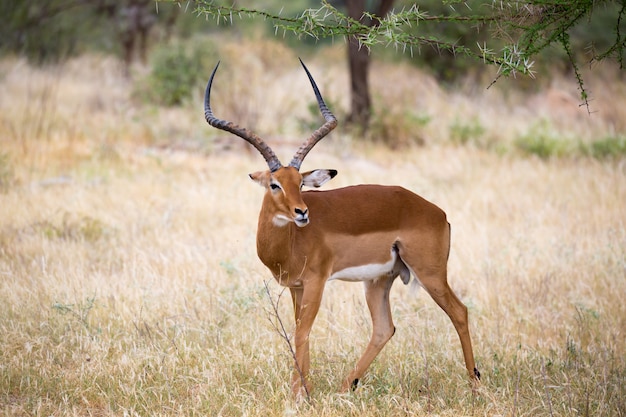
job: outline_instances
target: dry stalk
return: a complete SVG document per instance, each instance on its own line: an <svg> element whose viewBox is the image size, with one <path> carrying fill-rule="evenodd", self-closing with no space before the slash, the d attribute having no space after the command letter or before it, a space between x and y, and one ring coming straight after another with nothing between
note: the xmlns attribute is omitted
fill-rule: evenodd
<svg viewBox="0 0 626 417"><path fill-rule="evenodd" d="M282 288L275 301L273 298L269 288L268 282L264 281L265 288L272 310L268 312L268 319L276 331L286 343L301 381L302 386L305 391L307 401L310 401L310 394L306 384L304 375L297 361L295 349L292 344L291 339L285 327L279 312L278 308L280 300L286 288Z"/></svg>
<svg viewBox="0 0 626 417"><path fill-rule="evenodd" d="M549 408L549 412L551 417L553 416L553 412L552 408L551 397L549 392L549 388L547 382L547 376L544 361L542 357L541 366L541 371L543 379L545 392L546 396L546 400Z"/></svg>

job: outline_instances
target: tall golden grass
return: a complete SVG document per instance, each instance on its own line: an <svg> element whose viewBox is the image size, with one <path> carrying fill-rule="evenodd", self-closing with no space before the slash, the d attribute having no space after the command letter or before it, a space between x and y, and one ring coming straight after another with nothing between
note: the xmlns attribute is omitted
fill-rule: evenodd
<svg viewBox="0 0 626 417"><path fill-rule="evenodd" d="M626 409L626 165L623 159L600 161L585 157L542 159L447 142L452 124L479 119L491 141L509 141L538 120L548 119L554 130L587 139L623 129L626 95L621 81L604 94L605 81L588 79L598 97L594 105L612 110L589 117L583 108L568 116L562 106L542 114L537 100L547 100L544 93L524 95L498 89L445 92L419 70L376 63L372 77L377 99L395 113L407 108L432 118L424 127L425 147L409 146L398 152L363 141L346 131L338 131L319 144L302 166L338 168L339 175L329 187L361 183L401 184L436 203L448 213L453 232L449 282L469 308L476 356L484 381L479 393L473 394L466 378L458 339L448 318L425 293L396 284L391 295L397 331L355 393L340 395L335 391L369 339L370 323L360 284L329 283L312 338L314 392L310 403L293 404L288 381L292 365L287 345L273 326L272 302L279 301L279 317L293 327L290 302L255 256L255 228L262 192L245 174L265 167L262 158L202 121L201 85L193 102L179 108L165 109L137 102L115 59L87 55L56 67L37 69L16 58L0 62L0 172L3 186L0 201L0 406L4 416L48 415L224 415L394 416L398 415L487 416L624 416ZM242 50L230 45L222 50L231 77L245 80L254 92L245 114L254 111L255 129L286 159L306 135L297 120L309 120L310 89L293 53L266 47L246 56L247 67L237 65ZM347 77L337 48L306 60L327 99L340 116L347 105ZM215 113L228 119L247 94L232 95L216 78ZM269 48L276 63L262 53Z"/></svg>

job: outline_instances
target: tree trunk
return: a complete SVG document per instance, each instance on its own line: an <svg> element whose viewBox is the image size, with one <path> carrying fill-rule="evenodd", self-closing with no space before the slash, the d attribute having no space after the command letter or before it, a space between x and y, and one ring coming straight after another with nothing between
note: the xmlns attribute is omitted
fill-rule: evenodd
<svg viewBox="0 0 626 417"><path fill-rule="evenodd" d="M348 123L359 125L365 130L367 130L371 115L371 101L368 78L370 59L370 52L368 48L360 45L358 39L354 36L350 36L348 40L348 54L351 88L351 104L350 113L347 119ZM347 13L350 18L363 22L371 26L376 26L379 22L375 20L364 21L365 4L365 0L346 0ZM393 4L393 0L381 0L375 15L379 17L384 17L389 11Z"/></svg>
<svg viewBox="0 0 626 417"><path fill-rule="evenodd" d="M371 112L371 101L368 82L368 72L370 59L368 47L360 47L358 40L350 36L348 48L350 77L351 104L350 111L348 118L348 123L360 125L366 129L369 123Z"/></svg>

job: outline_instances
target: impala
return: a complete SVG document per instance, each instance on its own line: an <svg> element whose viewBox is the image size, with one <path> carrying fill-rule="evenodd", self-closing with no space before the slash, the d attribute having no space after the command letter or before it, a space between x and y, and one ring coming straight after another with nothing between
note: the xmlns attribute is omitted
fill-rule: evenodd
<svg viewBox="0 0 626 417"><path fill-rule="evenodd" d="M389 298L391 287L397 276L407 285L412 275L450 318L459 336L466 366L470 379L476 385L481 375L475 366L469 329L467 308L456 296L447 282L447 263L450 247L450 227L442 210L423 198L399 186L359 185L325 191L302 191L302 186L318 188L338 174L336 170L321 169L300 173L300 166L310 150L337 125L337 120L325 103L314 80L306 66L300 61L309 79L325 122L299 148L288 166L283 166L270 147L254 133L233 123L215 117L210 105L211 88L219 63L215 67L208 82L205 95L205 118L210 125L239 136L254 146L266 160L270 169L250 174L251 179L266 188L258 220L257 252L260 259L280 284L290 289L295 315L295 366L291 386L295 397L309 394L311 388L307 378L310 366L309 349L309 335L319 309L326 282L332 280L359 281L364 283L366 301L371 314L373 331L370 341L361 357L342 383L341 392L355 387L374 359L395 332Z"/></svg>

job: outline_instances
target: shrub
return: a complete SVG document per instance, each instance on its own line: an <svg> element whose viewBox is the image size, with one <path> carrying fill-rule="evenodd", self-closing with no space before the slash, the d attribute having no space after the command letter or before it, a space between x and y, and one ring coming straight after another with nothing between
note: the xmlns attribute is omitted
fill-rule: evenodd
<svg viewBox="0 0 626 417"><path fill-rule="evenodd" d="M599 159L617 158L626 156L626 136L609 136L602 139L587 143L580 141L578 142L558 136L544 127L534 127L526 134L518 138L515 142L516 148L526 154L538 156L543 159L547 159L551 157L571 156L575 155L584 156L588 156Z"/></svg>
<svg viewBox="0 0 626 417"><path fill-rule="evenodd" d="M548 128L547 124L541 124L531 128L529 132L521 136L515 140L515 147L523 153L529 155L535 155L543 159L547 159L551 157L556 157L568 155L571 150L566 139L558 136Z"/></svg>
<svg viewBox="0 0 626 417"><path fill-rule="evenodd" d="M216 48L212 42L204 40L191 40L185 44L175 43L156 48L151 59L151 72L145 81L139 86L138 95L148 101L168 106L182 105L185 100L190 98L195 87L205 78L208 71L205 64L209 58L213 58L216 54Z"/></svg>
<svg viewBox="0 0 626 417"><path fill-rule="evenodd" d="M611 158L626 156L626 136L610 136L591 143L582 151L598 159Z"/></svg>
<svg viewBox="0 0 626 417"><path fill-rule="evenodd" d="M470 143L474 144L480 147L487 147L487 143L482 138L486 131L485 127L476 118L466 123L456 120L450 125L450 138L453 143L463 145Z"/></svg>
<svg viewBox="0 0 626 417"><path fill-rule="evenodd" d="M417 114L406 109L381 106L373 115L367 137L374 142L382 143L392 149L400 149L412 145L424 145L425 141L424 132L425 128L431 120L430 116L426 114Z"/></svg>

